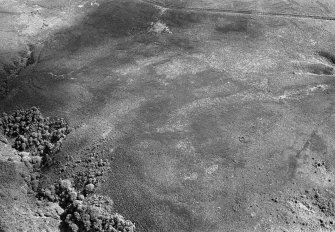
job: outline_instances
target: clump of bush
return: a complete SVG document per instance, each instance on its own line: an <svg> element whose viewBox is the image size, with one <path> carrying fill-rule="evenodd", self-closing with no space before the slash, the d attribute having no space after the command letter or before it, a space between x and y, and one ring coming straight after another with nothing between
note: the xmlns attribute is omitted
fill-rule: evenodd
<svg viewBox="0 0 335 232"><path fill-rule="evenodd" d="M84 179L85 187L82 193L78 193L72 185L71 180L60 180L49 187L40 189L38 188L39 170L40 166L50 164L55 153L60 150L62 142L70 132L69 126L64 119L60 118L51 119L48 117L44 118L36 106L26 110L17 110L11 114L4 113L0 118L0 128L2 127L4 134L13 140L13 148L18 149L21 160L30 169L30 175L25 176L25 180L29 183L33 191L35 191L40 199L57 203L64 211L61 216L64 225L72 232L135 232L135 226L131 221L123 219L124 217L114 212L113 205L113 201L108 197L97 195L91 195L97 183L96 177L101 176L105 166L108 166L108 162L101 160L98 162L93 162L92 167L101 168L97 172L91 173Z"/></svg>
<svg viewBox="0 0 335 232"><path fill-rule="evenodd" d="M113 202L109 197L101 196L94 195L89 197L82 201L78 200L74 201L66 210L64 214L65 220L64 220L68 227L72 229L72 232L82 231L89 232L134 232L135 228L134 224L130 221L125 219L120 214L114 213L113 206Z"/></svg>
<svg viewBox="0 0 335 232"><path fill-rule="evenodd" d="M32 156L39 156L43 157L43 163L49 163L52 159L53 154L60 150L61 144L66 135L70 133L69 126L63 118L50 119L49 117L44 118L37 107L31 107L30 109L24 110L17 110L10 114L4 113L0 119L0 123L5 135L14 140L13 148L18 149L16 150L30 152Z"/></svg>
<svg viewBox="0 0 335 232"><path fill-rule="evenodd" d="M87 232L134 232L135 228L134 224L130 220L125 220L123 216L117 213L106 216L101 216L97 211L94 207L89 207L83 206L83 209L78 209L72 214L67 214L65 221L72 232L84 231ZM82 207L80 204L79 207Z"/></svg>
<svg viewBox="0 0 335 232"><path fill-rule="evenodd" d="M73 232L81 231L82 232L135 232L135 226L130 220L125 220L123 216L114 212L113 202L109 197L98 195L93 195L86 197L82 194L78 193L72 186L70 180L60 180L59 182L46 189L42 189L40 195L43 198L48 198L46 200L58 202L60 206L64 209L64 213L61 216L62 221L69 230Z"/></svg>
<svg viewBox="0 0 335 232"><path fill-rule="evenodd" d="M43 189L40 190L39 195L40 198L43 198L53 202L58 202L61 207L64 208L66 207L79 197L76 190L72 187L72 184L70 180L61 180L47 188Z"/></svg>

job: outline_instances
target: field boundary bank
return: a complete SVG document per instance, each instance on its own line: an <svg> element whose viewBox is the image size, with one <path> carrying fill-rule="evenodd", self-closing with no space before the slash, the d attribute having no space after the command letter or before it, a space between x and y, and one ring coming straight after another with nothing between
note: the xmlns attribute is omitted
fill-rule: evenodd
<svg viewBox="0 0 335 232"><path fill-rule="evenodd" d="M266 12L261 11L249 10L238 10L224 9L202 8L188 8L176 7L166 6L166 7L154 1L146 0L143 1L147 3L151 4L160 8L164 8L168 10L180 11L191 12L198 12L216 14L222 14L241 15L245 15L264 16L271 17L290 18L311 19L317 20L328 21L335 21L335 16L331 16L309 15L305 15L289 13Z"/></svg>

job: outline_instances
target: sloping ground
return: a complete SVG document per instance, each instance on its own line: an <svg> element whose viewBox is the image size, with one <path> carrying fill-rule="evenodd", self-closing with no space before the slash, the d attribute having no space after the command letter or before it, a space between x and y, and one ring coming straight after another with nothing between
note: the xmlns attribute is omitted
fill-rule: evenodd
<svg viewBox="0 0 335 232"><path fill-rule="evenodd" d="M75 178L79 189L83 183L79 176L96 166L90 159L110 160L110 169L98 180L96 192L110 196L114 201L117 211L136 223L137 231L206 231L210 232L237 231L334 231L334 119L334 21L299 17L274 17L270 15L230 14L197 10L190 11L182 7L245 10L326 16L332 16L334 5L329 2L315 1L240 1L156 1L168 8L162 8L143 1L120 1L75 2L68 8L75 21L52 31L41 44L38 61L22 71L8 82L8 94L0 102L1 110L9 111L17 107L40 106L45 114L65 116L75 129L67 138L54 166L44 172L46 186L59 178ZM183 9L168 9L176 6Z"/></svg>
<svg viewBox="0 0 335 232"><path fill-rule="evenodd" d="M15 0L11 1L2 0L0 8L0 18L1 22L0 31L1 29L0 38L0 97L2 98L9 93L8 79L19 74L22 69L35 64L38 60L40 51L44 40L49 37L52 32L65 26L69 26L78 20L76 12L78 1L48 1L40 0L18 1Z"/></svg>
<svg viewBox="0 0 335 232"><path fill-rule="evenodd" d="M47 206L38 205L33 193L24 179L30 177L29 170L25 164L21 162L16 151L10 147L11 146L0 141L0 177L1 181L0 192L0 211L1 217L0 221L1 231L59 231L60 220L59 216L61 213L62 209L56 204L51 203Z"/></svg>

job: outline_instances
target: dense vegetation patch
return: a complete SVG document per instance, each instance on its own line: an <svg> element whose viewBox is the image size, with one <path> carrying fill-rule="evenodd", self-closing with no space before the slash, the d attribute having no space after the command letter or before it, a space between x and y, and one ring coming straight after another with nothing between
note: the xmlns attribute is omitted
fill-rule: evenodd
<svg viewBox="0 0 335 232"><path fill-rule="evenodd" d="M52 160L54 154L59 151L63 140L70 131L68 124L63 118L55 118L51 119L48 117L44 118L37 107L32 107L26 110L17 110L10 114L4 113L0 119L0 125L2 127L4 134L13 140L13 147L19 151L27 151L33 156L38 156L42 157L42 164L49 164Z"/></svg>

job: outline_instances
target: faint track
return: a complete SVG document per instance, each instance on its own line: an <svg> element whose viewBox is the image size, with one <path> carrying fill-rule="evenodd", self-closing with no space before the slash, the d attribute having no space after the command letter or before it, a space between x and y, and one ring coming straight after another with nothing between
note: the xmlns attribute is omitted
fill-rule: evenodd
<svg viewBox="0 0 335 232"><path fill-rule="evenodd" d="M22 13L16 12L4 11L0 10L0 15L19 15Z"/></svg>
<svg viewBox="0 0 335 232"><path fill-rule="evenodd" d="M154 5L160 8L164 8L170 10L180 11L193 12L197 12L218 14L222 13L223 14L244 15L253 15L273 17L290 18L312 19L326 21L335 21L335 17L330 16L308 15L294 14L286 13L266 12L251 10L235 10L223 9L201 8L186 8L178 7L164 6L154 1L148 0L144 0L146 3Z"/></svg>

